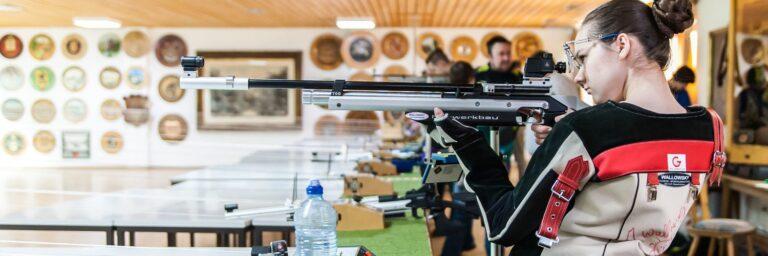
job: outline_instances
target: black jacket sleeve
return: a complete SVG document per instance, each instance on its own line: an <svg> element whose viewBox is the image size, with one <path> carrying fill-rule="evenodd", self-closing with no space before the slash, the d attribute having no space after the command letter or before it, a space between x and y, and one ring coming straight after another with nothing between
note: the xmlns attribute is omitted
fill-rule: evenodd
<svg viewBox="0 0 768 256"><path fill-rule="evenodd" d="M588 155L581 141L568 123L566 118L557 124L533 156L517 187L515 187L509 182L506 169L498 155L491 148L479 132L463 139L453 146L466 175L465 184L468 190L476 194L489 240L507 246L515 244L524 239L533 236L541 221L550 194L550 190L558 175L564 168L567 161L575 157ZM580 185L583 186L594 171L589 157L584 157L590 161L590 172Z"/></svg>

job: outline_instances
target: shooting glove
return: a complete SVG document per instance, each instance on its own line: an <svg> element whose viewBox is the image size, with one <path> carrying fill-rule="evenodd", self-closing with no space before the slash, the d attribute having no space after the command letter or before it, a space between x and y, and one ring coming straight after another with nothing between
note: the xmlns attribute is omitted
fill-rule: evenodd
<svg viewBox="0 0 768 256"><path fill-rule="evenodd" d="M440 139L436 139L436 141L445 147L450 146L463 139L478 131L478 130L470 126L465 125L458 121L454 119L449 117L448 113L445 113L442 117L434 118L434 124L440 135Z"/></svg>
<svg viewBox="0 0 768 256"><path fill-rule="evenodd" d="M431 139L440 143L441 139L440 132L436 128L435 123L430 119L428 114L421 112L410 112L406 114L408 118L421 124L425 127L427 132ZM446 146L440 144L444 147Z"/></svg>

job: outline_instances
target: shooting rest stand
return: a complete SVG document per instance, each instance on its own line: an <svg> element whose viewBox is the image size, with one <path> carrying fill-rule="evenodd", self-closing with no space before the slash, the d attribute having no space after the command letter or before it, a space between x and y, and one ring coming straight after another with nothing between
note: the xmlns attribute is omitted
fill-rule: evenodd
<svg viewBox="0 0 768 256"><path fill-rule="evenodd" d="M359 175L347 176L344 177L344 191L343 195L350 197L355 195L360 196L370 196L393 195L394 191L393 185L390 181L386 181L369 174L357 174Z"/></svg>
<svg viewBox="0 0 768 256"><path fill-rule="evenodd" d="M391 176L398 175L397 169L395 165L388 161L383 161L383 159L374 159L370 160L365 160L359 161L356 167L357 171L361 173L369 173L374 174L380 176Z"/></svg>
<svg viewBox="0 0 768 256"><path fill-rule="evenodd" d="M492 149L498 154L500 154L499 128L500 127L491 127L490 132L490 139L489 143ZM490 245L490 256L504 256L504 246L491 242ZM484 228L489 228L486 222L486 227Z"/></svg>
<svg viewBox="0 0 768 256"><path fill-rule="evenodd" d="M333 206L338 214L338 220L336 230L340 231L378 230L385 228L384 213L380 211L355 203L345 203L343 204L334 204Z"/></svg>

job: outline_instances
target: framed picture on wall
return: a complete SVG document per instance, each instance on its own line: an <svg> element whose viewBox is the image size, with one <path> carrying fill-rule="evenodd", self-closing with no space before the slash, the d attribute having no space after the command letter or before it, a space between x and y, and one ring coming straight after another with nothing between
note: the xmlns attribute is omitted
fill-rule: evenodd
<svg viewBox="0 0 768 256"><path fill-rule="evenodd" d="M727 28L720 29L710 32L711 58L710 69L711 75L711 82L710 105L719 115L725 122L726 116L726 72L727 62L726 58L727 52Z"/></svg>
<svg viewBox="0 0 768 256"><path fill-rule="evenodd" d="M199 130L272 130L299 129L301 124L300 91L293 89L254 89L246 91L198 90L198 120L197 125ZM200 71L202 76L230 76L269 79L301 79L301 52L197 52L205 58L205 67Z"/></svg>
<svg viewBox="0 0 768 256"><path fill-rule="evenodd" d="M90 133L87 131L64 131L62 134L62 154L63 158L68 159L86 159L90 158Z"/></svg>

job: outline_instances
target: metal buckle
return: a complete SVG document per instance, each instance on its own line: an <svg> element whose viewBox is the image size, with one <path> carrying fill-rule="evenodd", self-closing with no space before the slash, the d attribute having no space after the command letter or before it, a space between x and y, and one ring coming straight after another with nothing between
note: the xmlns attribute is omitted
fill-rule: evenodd
<svg viewBox="0 0 768 256"><path fill-rule="evenodd" d="M539 238L538 245L545 248L550 248L556 244L559 243L559 237L555 237L555 239L553 239L540 235L538 231L537 232L536 230L535 235Z"/></svg>
<svg viewBox="0 0 768 256"><path fill-rule="evenodd" d="M647 189L647 201L650 202L655 201L657 197L657 189L656 185L649 185Z"/></svg>
<svg viewBox="0 0 768 256"><path fill-rule="evenodd" d="M561 181L558 180L557 179L551 188L551 190L552 194L565 201L568 202L570 201L575 193L572 193L569 197L565 197L564 194L565 190L562 190L558 192L555 190L555 186Z"/></svg>
<svg viewBox="0 0 768 256"><path fill-rule="evenodd" d="M727 160L727 156L725 152L721 151L715 151L713 154L713 159L712 164L715 168L716 167L724 168L726 164Z"/></svg>
<svg viewBox="0 0 768 256"><path fill-rule="evenodd" d="M686 202L688 202L692 199L695 200L695 199L698 195L698 191L699 191L698 187L694 185L691 185L690 188L689 192L689 196ZM696 173L695 175L697 175Z"/></svg>

